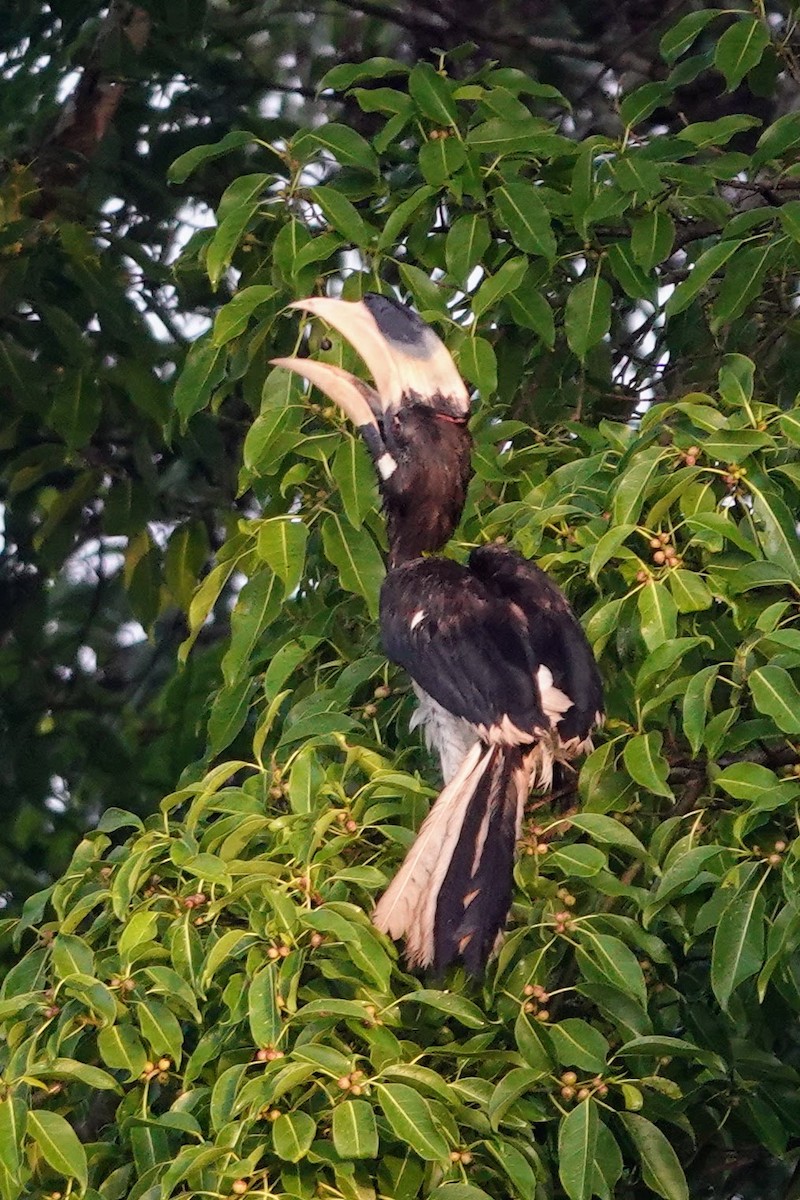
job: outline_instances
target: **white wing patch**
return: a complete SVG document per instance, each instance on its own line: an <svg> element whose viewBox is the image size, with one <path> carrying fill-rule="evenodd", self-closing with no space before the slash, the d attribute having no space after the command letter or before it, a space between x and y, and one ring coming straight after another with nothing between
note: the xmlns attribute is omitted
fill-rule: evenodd
<svg viewBox="0 0 800 1200"><path fill-rule="evenodd" d="M387 451L378 458L376 462L376 468L382 480L387 481L393 474L397 468L398 464L394 457Z"/></svg>
<svg viewBox="0 0 800 1200"><path fill-rule="evenodd" d="M554 685L552 671L543 663L538 669L536 678L541 698L542 708L545 714L550 720L552 724L556 724L573 705L573 701L562 691Z"/></svg>
<svg viewBox="0 0 800 1200"><path fill-rule="evenodd" d="M426 615L424 610L420 609L413 616L410 622L410 631L412 631L419 625Z"/></svg>

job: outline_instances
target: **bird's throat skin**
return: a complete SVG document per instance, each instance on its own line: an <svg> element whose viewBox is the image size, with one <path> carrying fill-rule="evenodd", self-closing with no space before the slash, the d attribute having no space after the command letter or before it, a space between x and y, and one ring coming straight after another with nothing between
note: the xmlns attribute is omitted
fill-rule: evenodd
<svg viewBox="0 0 800 1200"><path fill-rule="evenodd" d="M465 421L457 420L428 406L412 404L397 417L386 420L383 435L386 458L391 470L379 481L386 518L389 549L388 567L392 569L444 548L451 537L461 517L472 472L471 461L472 439Z"/></svg>

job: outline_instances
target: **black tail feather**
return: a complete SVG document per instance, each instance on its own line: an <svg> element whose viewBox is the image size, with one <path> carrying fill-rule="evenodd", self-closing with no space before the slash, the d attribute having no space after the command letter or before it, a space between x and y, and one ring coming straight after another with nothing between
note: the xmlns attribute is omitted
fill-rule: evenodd
<svg viewBox="0 0 800 1200"><path fill-rule="evenodd" d="M439 973L460 956L471 974L480 974L493 950L497 937L505 923L512 899L513 871L519 810L527 791L523 748L498 746L493 749L491 759L471 798L458 841L439 892L436 909L434 935L434 968Z"/></svg>

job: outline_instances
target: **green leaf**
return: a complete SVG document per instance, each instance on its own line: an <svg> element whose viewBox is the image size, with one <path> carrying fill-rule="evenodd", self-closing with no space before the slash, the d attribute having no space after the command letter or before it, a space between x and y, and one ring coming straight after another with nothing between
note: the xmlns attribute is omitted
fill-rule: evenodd
<svg viewBox="0 0 800 1200"><path fill-rule="evenodd" d="M668 319L683 311L691 304L716 272L720 270L740 246L741 241L736 238L716 243L703 253L693 265L688 277L679 284L668 300L664 310Z"/></svg>
<svg viewBox="0 0 800 1200"><path fill-rule="evenodd" d="M533 1167L523 1152L512 1141L504 1139L496 1141L488 1141L484 1143L489 1152L496 1160L511 1183L519 1200L528 1200L535 1195L536 1187L536 1176Z"/></svg>
<svg viewBox="0 0 800 1200"><path fill-rule="evenodd" d="M344 1159L374 1158L378 1157L379 1145L377 1126L371 1105L364 1100L348 1099L336 1105L333 1111L332 1132L334 1146L338 1155Z"/></svg>
<svg viewBox="0 0 800 1200"><path fill-rule="evenodd" d="M137 1079L144 1069L147 1058L147 1053L138 1034L128 1022L121 1022L101 1030L98 1036L98 1048L103 1060L109 1068L127 1071L129 1080Z"/></svg>
<svg viewBox="0 0 800 1200"><path fill-rule="evenodd" d="M492 118L470 130L467 136L467 145L478 152L490 154L494 157L522 151L532 155L543 155L557 152L560 148L569 146L569 141L553 134L549 126L539 119L531 117L511 120L500 118Z"/></svg>
<svg viewBox="0 0 800 1200"><path fill-rule="evenodd" d="M548 865L556 868L562 872L568 877L590 878L608 866L606 855L595 847L581 844L575 845L563 845L551 852L548 856Z"/></svg>
<svg viewBox="0 0 800 1200"><path fill-rule="evenodd" d="M86 1189L88 1181L88 1171L86 1153L75 1132L63 1117L46 1109L39 1109L27 1113L27 1133L34 1140L47 1163L60 1175L77 1180L82 1188Z"/></svg>
<svg viewBox="0 0 800 1200"><path fill-rule="evenodd" d="M619 1113L619 1119L633 1142L640 1161L644 1184L666 1200L689 1200L689 1192L684 1174L676 1153L663 1133L645 1117L629 1113Z"/></svg>
<svg viewBox="0 0 800 1200"><path fill-rule="evenodd" d="M272 1127L274 1149L279 1158L291 1162L299 1162L308 1152L316 1134L317 1124L310 1115L302 1111L280 1114Z"/></svg>
<svg viewBox="0 0 800 1200"><path fill-rule="evenodd" d="M568 294L565 311L565 329L568 344L579 359L583 360L590 349L604 337L610 330L612 293L610 285L596 272L593 277L582 280L572 288Z"/></svg>
<svg viewBox="0 0 800 1200"><path fill-rule="evenodd" d="M456 125L457 120L457 110L451 94L451 83L435 70L431 64L420 63L411 70L408 82L408 90L422 114L438 124L444 126Z"/></svg>
<svg viewBox="0 0 800 1200"><path fill-rule="evenodd" d="M554 1056L548 1032L537 1022L529 1020L523 1009L519 1014L515 1023L514 1032L516 1042L520 1053L526 1064L541 1075L548 1074L554 1064Z"/></svg>
<svg viewBox="0 0 800 1200"><path fill-rule="evenodd" d="M511 182L497 188L491 195L500 221L510 234L517 247L525 252L551 259L556 255L556 242L551 228L550 215L535 186L526 182Z"/></svg>
<svg viewBox="0 0 800 1200"><path fill-rule="evenodd" d="M342 588L360 595L366 600L372 618L377 616L379 589L385 573L379 552L366 530L349 529L346 533L338 515L330 514L323 523L322 534L325 556L337 569Z"/></svg>
<svg viewBox="0 0 800 1200"><path fill-rule="evenodd" d="M629 739L625 746L623 754L625 766L632 779L653 794L672 798L673 794L667 783L669 765L661 753L662 743L662 734L656 730L645 734L639 734Z"/></svg>
<svg viewBox="0 0 800 1200"><path fill-rule="evenodd" d="M669 214L663 208L654 208L652 211L634 219L632 223L631 246L634 258L642 269L649 272L668 258L672 251L675 234L674 222Z"/></svg>
<svg viewBox="0 0 800 1200"><path fill-rule="evenodd" d="M754 702L759 711L772 718L780 729L791 735L800 735L800 694L791 677L785 669L775 666L764 666L753 671L749 678L749 684Z"/></svg>
<svg viewBox="0 0 800 1200"><path fill-rule="evenodd" d="M559 1178L570 1200L590 1200L593 1190L598 1124L596 1105L590 1098L579 1104L560 1121L558 1135L558 1162Z"/></svg>
<svg viewBox="0 0 800 1200"><path fill-rule="evenodd" d="M429 1103L415 1090L403 1084L376 1084L375 1088L382 1110L394 1133L421 1157L429 1161L439 1161L446 1158L449 1148L430 1107Z"/></svg>
<svg viewBox="0 0 800 1200"><path fill-rule="evenodd" d="M99 423L101 412L101 396L94 380L85 376L84 372L75 368L62 368L55 387L55 397L47 418L48 423L58 434L70 450L75 450L83 447L89 442Z"/></svg>
<svg viewBox="0 0 800 1200"><path fill-rule="evenodd" d="M763 895L759 888L740 891L723 911L715 932L711 960L711 986L723 1010L727 1010L731 995L742 982L759 971L764 959L766 907Z"/></svg>
<svg viewBox="0 0 800 1200"><path fill-rule="evenodd" d="M226 190L221 199L218 216L225 213L213 235L206 252L206 270L214 288L230 264L234 253L250 221L257 210L271 177L262 173L240 176Z"/></svg>
<svg viewBox="0 0 800 1200"><path fill-rule="evenodd" d="M401 1000L410 1003L419 1003L455 1018L468 1028L479 1029L485 1028L487 1021L486 1016L478 1006L465 997L448 992L431 989L422 989L405 995Z"/></svg>
<svg viewBox="0 0 800 1200"><path fill-rule="evenodd" d="M703 737L709 714L711 697L720 669L719 664L710 664L694 674L688 683L683 702L683 728L690 745L693 755L697 755L703 743Z"/></svg>
<svg viewBox="0 0 800 1200"><path fill-rule="evenodd" d="M634 260L630 241L625 241L609 243L607 250L607 263L613 274L628 296L634 299L647 299L652 301L655 296L655 283L638 266Z"/></svg>
<svg viewBox="0 0 800 1200"><path fill-rule="evenodd" d="M22 1158L23 1138L26 1126L27 1106L21 1098L9 1093L0 1102L0 1163L12 1178L17 1180Z"/></svg>
<svg viewBox="0 0 800 1200"><path fill-rule="evenodd" d="M178 1064L182 1056L183 1034L178 1020L168 1007L160 1001L149 997L146 1001L138 1003L136 1007L139 1023L143 1038L150 1047L154 1058L166 1053Z"/></svg>
<svg viewBox="0 0 800 1200"><path fill-rule="evenodd" d="M476 386L483 399L487 399L497 390L497 363L494 349L487 339L475 336L463 339L455 359L459 370L466 380Z"/></svg>
<svg viewBox="0 0 800 1200"><path fill-rule="evenodd" d="M649 651L653 651L667 641L676 637L677 631L677 607L670 591L664 581L651 578L640 590L637 602L641 625L641 634Z"/></svg>
<svg viewBox="0 0 800 1200"><path fill-rule="evenodd" d="M318 150L323 150L332 155L341 166L354 168L373 174L378 174L378 159L372 147L356 130L344 125L333 122L328 122L314 129L302 131L294 137L291 144L293 156L300 162L308 161Z"/></svg>
<svg viewBox="0 0 800 1200"><path fill-rule="evenodd" d="M747 73L760 62L763 54L770 41L769 32L764 22L749 14L743 14L722 34L716 46L714 56L714 65L725 77L728 91L733 91L742 81Z"/></svg>
<svg viewBox="0 0 800 1200"><path fill-rule="evenodd" d="M231 686L247 678L246 673L251 655L261 637L280 610L282 589L276 575L269 568L256 572L241 591L231 618L232 631L229 648L222 661L223 676L227 685Z"/></svg>
<svg viewBox="0 0 800 1200"><path fill-rule="evenodd" d="M265 561L283 582L285 595L289 597L301 583L305 561L308 530L304 522L297 518L287 517L278 517L263 521L258 528L257 550L259 557Z"/></svg>
<svg viewBox="0 0 800 1200"><path fill-rule="evenodd" d="M545 295L540 292L531 281L530 272L518 288L506 298L506 304L518 325L533 330L550 350L555 345L555 324L553 311Z"/></svg>
<svg viewBox="0 0 800 1200"><path fill-rule="evenodd" d="M569 819L572 827L586 833L594 840L604 845L616 846L628 851L635 857L646 859L650 856L645 847L635 834L618 820L604 814L579 812Z"/></svg>
<svg viewBox="0 0 800 1200"><path fill-rule="evenodd" d="M583 1070L601 1073L605 1070L609 1046L603 1035L585 1021L578 1018L567 1018L557 1023L551 1024L548 1029L559 1063L565 1066L575 1066Z"/></svg>
<svg viewBox="0 0 800 1200"><path fill-rule="evenodd" d="M492 1092L487 1111L493 1129L498 1129L511 1106L522 1096L535 1090L547 1071L547 1067L540 1069L529 1067L515 1067L504 1074Z"/></svg>
<svg viewBox="0 0 800 1200"><path fill-rule="evenodd" d="M614 165L614 177L618 186L623 192L632 193L640 203L655 196L663 187L661 175L655 163L638 151L631 150L616 159Z"/></svg>
<svg viewBox="0 0 800 1200"><path fill-rule="evenodd" d="M634 525L638 521L644 501L649 492L654 479L659 469L664 453L660 447L652 446L636 454L629 466L618 479L614 488L611 511L613 526Z"/></svg>
<svg viewBox="0 0 800 1200"><path fill-rule="evenodd" d="M60 933L54 939L52 949L54 970L60 979L64 979L74 974L93 975L95 967L94 954L84 940L76 936Z"/></svg>
<svg viewBox="0 0 800 1200"><path fill-rule="evenodd" d="M428 1195L428 1200L492 1200L489 1194L482 1189L472 1184L460 1182L446 1182L433 1189Z"/></svg>
<svg viewBox="0 0 800 1200"><path fill-rule="evenodd" d="M748 485L753 497L753 514L755 518L758 542L765 556L772 565L783 568L795 585L800 586L800 542L797 531L797 519L783 499L767 479L752 472L748 478Z"/></svg>
<svg viewBox="0 0 800 1200"><path fill-rule="evenodd" d="M491 236L486 218L477 212L460 215L454 220L448 233L445 245L445 257L448 273L459 283L464 284L473 268L480 263L491 242Z"/></svg>
<svg viewBox="0 0 800 1200"><path fill-rule="evenodd" d="M583 976L587 981L608 984L635 999L642 1008L646 1008L646 989L641 967L635 955L620 939L611 935L597 933L587 924L582 924L576 932L580 944L576 952L576 960Z"/></svg>
<svg viewBox="0 0 800 1200"><path fill-rule="evenodd" d="M319 91L330 89L337 91L345 91L358 82L383 78L387 75L407 75L408 67L398 60L382 56L375 56L358 63L350 63L338 65L327 71L318 85Z"/></svg>
<svg viewBox="0 0 800 1200"><path fill-rule="evenodd" d="M244 332L252 315L259 307L273 299L278 293L278 289L271 285L253 285L242 289L230 302L222 307L216 315L212 336L212 341L215 346L222 346Z"/></svg>
<svg viewBox="0 0 800 1200"><path fill-rule="evenodd" d="M703 579L698 575L683 568L671 570L668 579L669 587L679 613L685 613L701 611L710 607L713 603L713 595Z"/></svg>
<svg viewBox="0 0 800 1200"><path fill-rule="evenodd" d="M800 242L800 201L790 201L780 207L778 215L784 232L796 242Z"/></svg>
<svg viewBox="0 0 800 1200"><path fill-rule="evenodd" d="M403 231L422 206L428 202L435 193L435 188L424 186L415 189L411 196L404 200L395 207L388 216L379 235L377 244L379 249L384 249L393 246Z"/></svg>
<svg viewBox="0 0 800 1200"><path fill-rule="evenodd" d="M202 163L218 158L233 150L241 148L255 141L255 136L247 131L239 130L231 130L218 142L194 147L174 160L167 172L167 177L170 183L183 183L194 170Z"/></svg>
<svg viewBox="0 0 800 1200"><path fill-rule="evenodd" d="M487 275L481 284L472 301L472 307L476 317L480 316L505 296L514 291L522 282L527 272L528 262L523 256L506 261L494 275Z"/></svg>
<svg viewBox="0 0 800 1200"><path fill-rule="evenodd" d="M779 424L784 435L795 445L800 445L800 408L794 408L790 412L782 414L779 420Z"/></svg>
<svg viewBox="0 0 800 1200"><path fill-rule="evenodd" d="M758 118L744 114L732 114L710 121L693 123L681 129L677 136L682 141L688 141L699 149L711 146L717 147L725 144L738 133L761 124Z"/></svg>
<svg viewBox="0 0 800 1200"><path fill-rule="evenodd" d="M358 247L367 245L371 239L372 233L351 201L341 191L331 186L319 185L311 190L311 196L321 209L329 225Z"/></svg>
<svg viewBox="0 0 800 1200"><path fill-rule="evenodd" d="M670 89L663 83L652 82L642 85L626 95L621 101L619 111L620 119L626 128L635 126L652 114L655 109L670 98Z"/></svg>
<svg viewBox="0 0 800 1200"><path fill-rule="evenodd" d="M685 1040L663 1035L647 1035L636 1037L628 1041L617 1050L614 1057L672 1057L694 1061L702 1064L721 1076L726 1074L726 1066L724 1060L718 1055Z"/></svg>
<svg viewBox="0 0 800 1200"><path fill-rule="evenodd" d="M260 1049L276 1045L280 1038L282 1029L280 1013L277 1003L277 967L271 963L264 967L253 976L248 993L248 1015L250 1028L254 1042Z"/></svg>
<svg viewBox="0 0 800 1200"><path fill-rule="evenodd" d="M256 681L245 676L237 681L220 689L213 701L208 720L208 734L209 746L212 753L218 754L230 744L244 726L255 690Z"/></svg>
<svg viewBox="0 0 800 1200"><path fill-rule="evenodd" d="M175 388L173 400L176 412L180 417L184 429L191 417L205 407L209 401L212 393L225 376L226 358L224 348L214 343L209 336L205 336L191 345Z"/></svg>
<svg viewBox="0 0 800 1200"><path fill-rule="evenodd" d="M420 149L419 156L420 171L427 183L434 188L439 188L448 183L464 164L467 157L466 149L461 141L453 137L441 137L425 142Z"/></svg>
<svg viewBox="0 0 800 1200"><path fill-rule="evenodd" d="M365 516L375 507L375 486L373 469L366 450L360 438L349 435L344 438L336 451L331 470L339 491L348 521L357 529L362 527Z"/></svg>
<svg viewBox="0 0 800 1200"><path fill-rule="evenodd" d="M671 64L691 47L696 39L706 26L725 10L715 8L705 9L692 12L681 19L664 34L660 43L660 52L666 63Z"/></svg>
<svg viewBox="0 0 800 1200"><path fill-rule="evenodd" d="M744 799L756 803L780 785L774 772L765 767L755 763L736 763L722 771L713 782L736 799Z"/></svg>

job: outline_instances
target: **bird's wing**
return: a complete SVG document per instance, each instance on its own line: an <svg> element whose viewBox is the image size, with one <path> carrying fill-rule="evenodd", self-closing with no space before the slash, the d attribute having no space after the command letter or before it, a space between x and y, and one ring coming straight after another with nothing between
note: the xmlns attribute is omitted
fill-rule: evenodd
<svg viewBox="0 0 800 1200"><path fill-rule="evenodd" d="M418 685L449 712L491 732L491 740L513 743L532 740L550 725L544 713L536 674L538 666L531 653L524 615L503 597L492 595L472 572L447 559L426 559L389 572L383 586L381 598L381 634L387 657L405 668Z"/></svg>
<svg viewBox="0 0 800 1200"><path fill-rule="evenodd" d="M572 705L556 723L562 743L576 737L583 741L602 717L604 700L601 678L591 649L581 626L560 589L544 571L507 546L491 545L472 551L469 568L487 589L513 603L525 616L531 655L551 673L554 687L572 701Z"/></svg>

